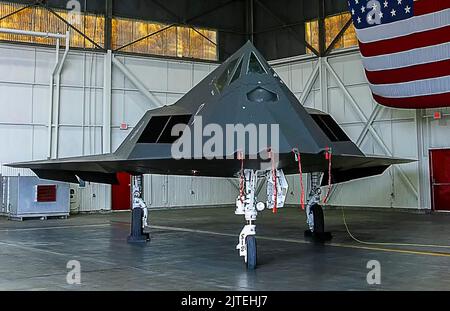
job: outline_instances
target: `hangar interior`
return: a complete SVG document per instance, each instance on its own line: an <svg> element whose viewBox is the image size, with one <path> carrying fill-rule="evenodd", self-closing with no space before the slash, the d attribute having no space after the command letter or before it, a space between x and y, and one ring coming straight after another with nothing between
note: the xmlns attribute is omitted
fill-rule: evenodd
<svg viewBox="0 0 450 311"><path fill-rule="evenodd" d="M360 265L363 259L384 256L388 262L402 259L409 268L426 264L430 280L435 280L448 264L448 255L427 257L426 251L418 255L367 249L338 248L344 244L353 245L343 226L339 208L346 207L357 232L367 239L423 243L430 241L448 244L448 214L422 215L432 211L450 211L449 185L442 189L431 176L431 171L450 171L450 138L450 108L408 110L384 107L374 102L362 65L357 40L346 0L293 1L241 0L190 1L184 0L121 1L117 0L75 1L49 0L45 1L1 0L0 5L0 174L2 178L1 214L9 215L22 196L34 196L19 186L19 199L14 200L14 190L20 179L33 178L30 183L37 182L31 170L6 167L7 163L109 153L115 151L147 110L173 104L245 43L250 40L304 106L329 113L365 154L414 159L412 163L392 166L382 175L344 183L333 188L324 211L331 219L330 225L338 236L333 249L314 249L313 245L266 239L261 243L268 252L263 259L267 264L258 275L248 275L221 256L232 252L236 223L232 223L233 232L225 225L235 203L239 185L238 179L153 175L144 175L144 199L156 220L155 236L147 250L128 249L125 240L129 215L125 213L83 215L83 213L130 210L130 175L122 174L119 186L91 183L66 185L62 203L74 214L82 213L63 221L12 223L1 217L0 242L7 250L1 265L3 271L16 264L5 257L36 256L38 265L52 255L56 266L69 255L72 243L87 252L78 254L87 258L92 283L87 288L100 289L109 283L100 271L103 264L119 270L113 288L120 288L119 279L144 281L146 277L160 285L142 287L150 289L177 289L162 283L165 270L172 285L186 276L198 276L202 280L232 273L211 283L199 281L192 288L239 289L300 289L286 272L296 265L296 251L309 254L301 259L300 265L326 254L337 260L343 270L331 283L317 283L310 270L323 276L333 271L330 262L322 270L310 264L298 275L306 275L314 289L365 289L367 284L357 283L343 272L345 258L354 256L352 264ZM270 221L270 214L262 220L268 226L263 235L295 239L297 232L302 239L304 217L290 208L279 219ZM72 288L66 284L58 285L58 277L47 277L47 285L39 285L39 274L32 274L30 265L21 275L6 277L0 282L1 288ZM391 265L387 289L421 289L421 285L407 281L408 268ZM300 199L299 175L287 176L289 186L287 205L298 207ZM277 267L286 274L286 280L266 286L280 252L287 259ZM200 261L187 253L189 247L204 253ZM446 277L427 289L440 286L450 288ZM182 264L195 264L189 273L182 272ZM34 237L21 230L28 226L38 234ZM111 257L120 256L121 250L127 255L110 264ZM175 267L163 269L168 256ZM202 248L211 239L220 246ZM181 260L175 250L184 243ZM162 255L159 259L150 253L152 248ZM65 274L65 263L55 273ZM222 238L232 247L220 247ZM24 281L28 272L33 276L31 282ZM406 277L405 281L395 281L397 276ZM138 263L123 267L136 259ZM180 289L190 288L184 282ZM205 231L198 235L190 231ZM216 229L220 234L208 234ZM224 207L216 211L211 207ZM264 200L263 191L258 194Z"/></svg>

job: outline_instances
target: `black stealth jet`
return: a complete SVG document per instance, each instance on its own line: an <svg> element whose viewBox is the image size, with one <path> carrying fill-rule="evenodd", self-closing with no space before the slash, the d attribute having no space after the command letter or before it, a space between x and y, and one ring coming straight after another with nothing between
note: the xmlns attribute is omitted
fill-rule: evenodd
<svg viewBox="0 0 450 311"><path fill-rule="evenodd" d="M260 169L265 164L270 166L272 160L267 158L268 149L272 148L278 154L278 161L271 164L289 174L298 174L298 166L292 150L297 149L300 153L303 172L328 172L329 163L325 157L326 150L332 150L332 182L336 183L383 173L390 165L411 162L410 160L369 156L365 156L333 119L330 115L304 107L287 87L253 45L249 41L221 65L173 105L147 111L126 139L114 153L109 154L27 162L10 164L11 167L30 168L39 178L77 183L81 180L112 184L117 182L116 172L127 172L135 175L152 173L159 174L228 177L237 176L243 163L246 169ZM195 144L201 147L206 144L211 135L202 136L195 132L199 122L202 128L212 124L220 126L226 135L226 125L259 125L278 126L279 132L277 146L271 146L273 137L269 137L266 145L258 145L256 152L252 149L252 141L246 140L243 146L238 144L236 138L231 146L226 146L231 137L225 137L214 148L216 156L212 159L191 149L192 157L175 160L172 150L172 143L178 143L188 131L187 143L191 139L193 149ZM177 124L185 124L183 135L172 136L172 128ZM244 164L240 159L244 153ZM218 155L216 150L224 150ZM201 142L193 142L195 138Z"/></svg>

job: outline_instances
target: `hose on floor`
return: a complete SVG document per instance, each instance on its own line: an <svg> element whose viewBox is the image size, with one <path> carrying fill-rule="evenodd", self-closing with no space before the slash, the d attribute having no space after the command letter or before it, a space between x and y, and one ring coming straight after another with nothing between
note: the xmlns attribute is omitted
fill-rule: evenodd
<svg viewBox="0 0 450 311"><path fill-rule="evenodd" d="M363 241L355 237L351 232L348 227L347 223L343 206L341 206L343 221L345 227L348 235L355 241L358 243L368 245L389 246L409 246L413 247L432 248L439 248L450 249L450 246L448 245L425 244L406 243L402 243L380 242L371 242Z"/></svg>

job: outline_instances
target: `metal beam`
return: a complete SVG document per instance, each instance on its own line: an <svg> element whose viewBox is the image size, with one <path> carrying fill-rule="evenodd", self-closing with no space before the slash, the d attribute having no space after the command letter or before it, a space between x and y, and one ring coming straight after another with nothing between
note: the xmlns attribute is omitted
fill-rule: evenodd
<svg viewBox="0 0 450 311"><path fill-rule="evenodd" d="M426 189L430 189L429 178L426 178L427 174L428 162L424 153L427 144L424 140L425 136L423 131L424 115L424 109L417 109L415 117L417 141L417 146L419 181L419 187L418 208L427 208L427 206L431 206L431 199L429 193Z"/></svg>
<svg viewBox="0 0 450 311"><path fill-rule="evenodd" d="M2 21L2 20L14 15L24 10L34 6L38 6L36 5L40 2L38 1L36 1L36 2L25 6L19 9L4 16L0 17L0 21Z"/></svg>
<svg viewBox="0 0 450 311"><path fill-rule="evenodd" d="M151 0L149 1L153 3L157 6L170 15L179 23L181 22L181 18L175 13L170 10L165 6L158 1L156 0Z"/></svg>
<svg viewBox="0 0 450 311"><path fill-rule="evenodd" d="M255 34L254 27L254 0L246 0L246 25L247 39L254 43L254 32Z"/></svg>
<svg viewBox="0 0 450 311"><path fill-rule="evenodd" d="M256 31L255 30L254 34L261 34L274 31L281 30L285 29L289 27L294 27L302 25L304 25L305 21L306 20L302 20L300 21L284 25L274 26L276 27L270 27L262 30Z"/></svg>
<svg viewBox="0 0 450 311"><path fill-rule="evenodd" d="M234 187L235 188L238 190L240 190L239 183L234 182L236 181L236 178L226 178L227 181L231 183Z"/></svg>
<svg viewBox="0 0 450 311"><path fill-rule="evenodd" d="M111 153L111 136L112 102L112 53L109 49L104 56L104 74L103 101L103 115L102 138L102 149L103 153Z"/></svg>
<svg viewBox="0 0 450 311"><path fill-rule="evenodd" d="M218 10L228 5L237 1L238 0L231 0L229 1L212 8L201 13L195 16L189 18L185 20L185 23L189 23L197 19L209 14Z"/></svg>
<svg viewBox="0 0 450 311"><path fill-rule="evenodd" d="M260 7L262 8L270 15L280 23L280 24L288 29L294 39L300 43L303 44L315 54L315 55L320 56L318 51L313 47L303 38L300 39L296 30L295 30L290 26L286 23L282 19L266 6L259 0L255 0Z"/></svg>
<svg viewBox="0 0 450 311"><path fill-rule="evenodd" d="M327 113L329 112L328 101L328 90L327 79L328 81L327 75L327 71L324 67L322 63L323 63L323 57L319 57L318 61L319 69L319 74L320 92L322 107L322 111L323 111Z"/></svg>
<svg viewBox="0 0 450 311"><path fill-rule="evenodd" d="M209 38L197 30L195 27L191 26L190 27L191 29L195 31L195 32L201 36L209 42L216 46L217 46L217 43L213 41Z"/></svg>
<svg viewBox="0 0 450 311"><path fill-rule="evenodd" d="M123 64L113 55L112 54L112 59L111 57L112 62L139 91L149 100L151 108L157 108L162 106L162 104L156 96L152 94L140 80ZM145 107L148 108L150 107Z"/></svg>
<svg viewBox="0 0 450 311"><path fill-rule="evenodd" d="M319 42L319 56L322 56L321 57L325 55L326 46L325 29L325 0L319 0L318 11L318 22Z"/></svg>
<svg viewBox="0 0 450 311"><path fill-rule="evenodd" d="M328 70L331 74L337 83L340 88L348 99L358 115L361 120L366 123L369 121L361 109L347 89L334 70L328 62L326 58L324 58L324 62ZM386 146L384 142L372 126L368 126L368 129L371 133L375 140L378 144L384 151L387 156L393 157L391 150ZM399 172L401 176L418 199L419 196L418 191L406 175L401 167L394 166Z"/></svg>
<svg viewBox="0 0 450 311"><path fill-rule="evenodd" d="M134 44L138 42L146 39L151 37L168 29L177 25L179 24L172 24L158 30L147 35L137 39L122 46L114 50L114 51L118 51L123 49Z"/></svg>
<svg viewBox="0 0 450 311"><path fill-rule="evenodd" d="M356 143L357 146L361 146L361 145L369 130L369 127L372 126L373 123L376 118L383 108L384 107L380 105L376 105L364 127L357 140Z"/></svg>
<svg viewBox="0 0 450 311"><path fill-rule="evenodd" d="M341 38L352 23L352 18L350 17L349 19L343 27L330 44L326 49L324 55L325 53L325 56L329 55L334 48L337 43Z"/></svg>
<svg viewBox="0 0 450 311"><path fill-rule="evenodd" d="M383 108L383 106L379 105L378 104L372 112L370 117L363 130L360 134L356 142L356 146L360 147L369 130L369 126L371 126L376 118L378 114ZM340 185L335 185L331 190L328 196L328 201L333 197L337 189L340 188Z"/></svg>
<svg viewBox="0 0 450 311"><path fill-rule="evenodd" d="M315 82L318 75L319 68L320 64L319 60L313 70L313 71L309 77L301 96L299 100L302 105L304 105L305 102L310 93L313 86Z"/></svg>
<svg viewBox="0 0 450 311"><path fill-rule="evenodd" d="M178 22L173 24L176 24L190 26L189 23L197 19L216 11L228 5L237 1L238 0L231 0L227 2L220 4L197 15L188 18L183 20L181 17L174 12L169 9L164 5L157 0L149 0L152 2L170 15ZM228 31L226 30L221 30L224 31Z"/></svg>
<svg viewBox="0 0 450 311"><path fill-rule="evenodd" d="M113 0L105 0L105 13L104 20L105 18L104 27L104 49L107 50L112 50L112 29L113 9Z"/></svg>
<svg viewBox="0 0 450 311"><path fill-rule="evenodd" d="M188 24L191 22L201 17L211 13L224 7L238 0L231 0L215 7L211 9L205 11L195 16L188 18L184 20L175 13L170 10L160 2L156 0L151 0L153 3L173 17L178 22L169 25L159 30L137 39L122 46L113 51L119 51L125 48L155 35L169 29L169 28L177 26L184 26L189 27L209 42L217 46L218 44L207 37L196 29L195 26ZM222 29L216 28L217 32L231 33L239 35L247 35L247 33L242 33L229 29ZM231 53L226 52L226 53L231 55Z"/></svg>
<svg viewBox="0 0 450 311"><path fill-rule="evenodd" d="M345 95L349 100L354 109L358 115L359 116L360 120L366 123L368 122L368 118L367 118L362 110L356 102L343 83L334 70L328 62L328 61L325 57L324 62L328 70L331 74L337 83L340 88L344 93ZM376 131L370 126L368 128L371 133L372 133L374 137L385 152L386 154L390 154L392 157L392 154L390 150L384 143Z"/></svg>
<svg viewBox="0 0 450 311"><path fill-rule="evenodd" d="M65 24L79 34L85 39L91 43L96 47L99 49L104 50L104 48L90 38L81 31L67 21L54 11L53 9L46 6L42 6Z"/></svg>

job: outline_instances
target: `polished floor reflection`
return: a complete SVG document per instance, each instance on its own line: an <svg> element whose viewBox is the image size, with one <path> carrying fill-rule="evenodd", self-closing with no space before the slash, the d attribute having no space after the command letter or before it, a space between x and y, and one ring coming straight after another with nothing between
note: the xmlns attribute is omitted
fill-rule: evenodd
<svg viewBox="0 0 450 311"><path fill-rule="evenodd" d="M303 213L296 208L281 209L276 216L266 211L259 216L257 223L259 268L255 271L247 271L235 248L237 236L243 224L243 217L235 216L231 207L216 208L151 211L151 221L153 226L151 242L144 246L126 244L126 240L129 230L129 212L74 216L67 220L30 220L16 223L0 217L0 290L245 290L450 290L450 248L364 245L354 242L348 235L343 224L341 210L325 210L327 230L333 231L334 239L327 244L318 244L304 238L305 221ZM368 241L450 245L450 214L423 214L387 211L346 209L347 222L353 234L360 239ZM381 285L369 285L366 280L369 270L366 266L369 260L378 260L381 268ZM71 260L79 260L81 267L81 285L68 284L66 278L69 271L66 264Z"/></svg>

